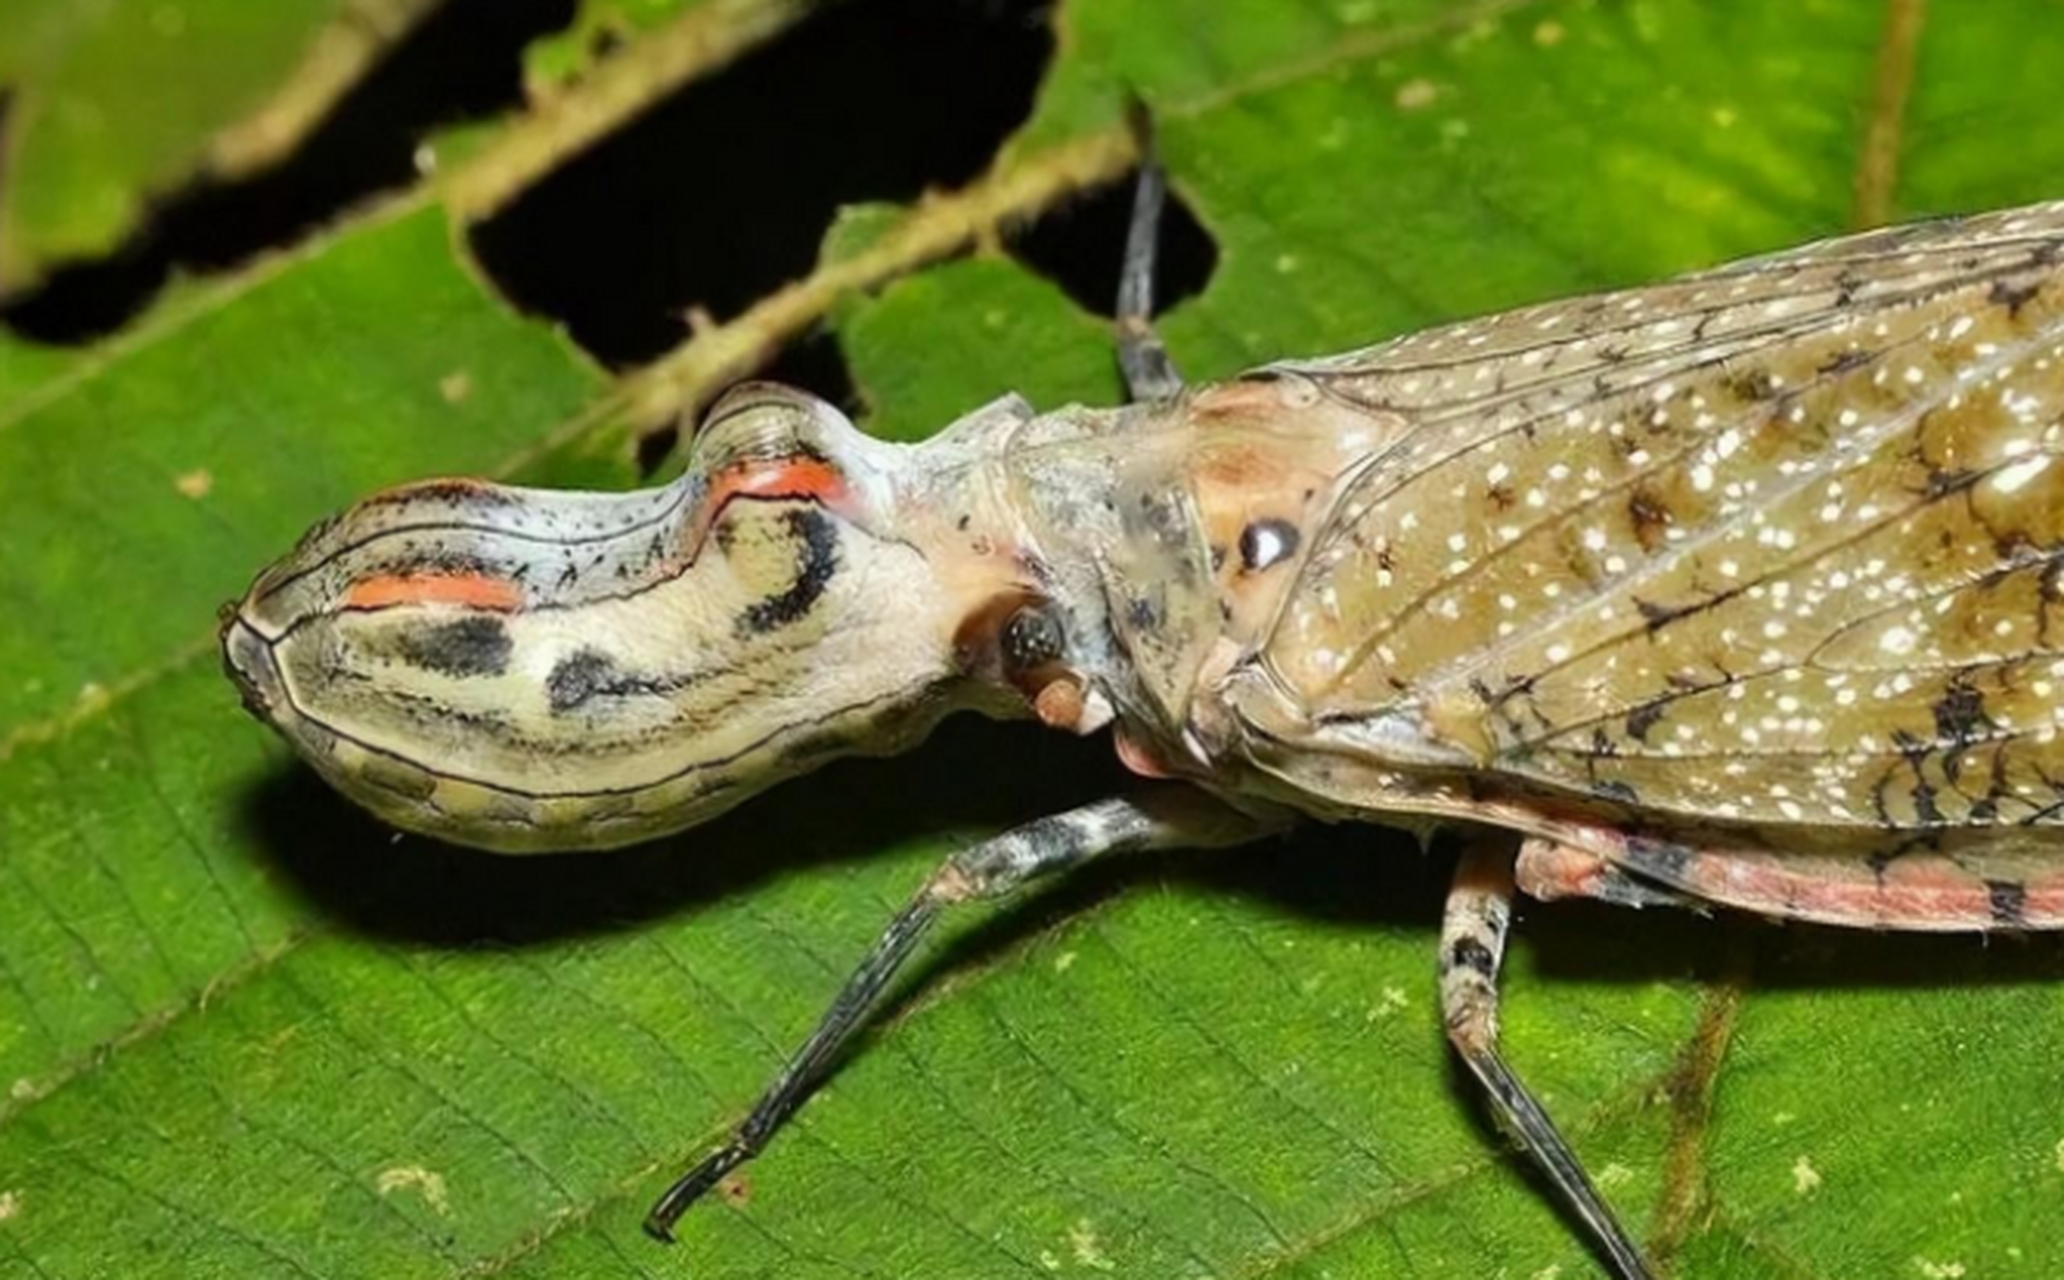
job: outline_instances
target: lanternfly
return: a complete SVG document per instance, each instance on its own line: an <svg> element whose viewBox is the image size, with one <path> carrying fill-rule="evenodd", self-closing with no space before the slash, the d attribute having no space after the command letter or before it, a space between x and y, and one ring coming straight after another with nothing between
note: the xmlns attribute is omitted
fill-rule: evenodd
<svg viewBox="0 0 2064 1280"><path fill-rule="evenodd" d="M839 754L896 752L959 707L1112 737L1141 789L1028 823L951 857L893 920L732 1141L681 1179L650 1214L655 1235L777 1132L940 913L1114 851L1250 842L1305 818L1458 826L1465 845L1437 955L1448 1037L1617 1273L1647 1276L1641 1254L1497 1046L1497 978L1515 892L1644 906L1712 904L1778 917L1884 930L2037 930L2064 918L2064 267L2064 203L1928 223L1816 244L1651 287L1555 303L1426 331L1336 357L1283 361L1219 384L1185 386L1147 322L1161 179L1150 163L1139 186L1121 291L1120 358L1134 403L1039 413L1014 396L976 410L917 447L871 441L828 405L778 386L741 386L709 411L684 475L662 489L620 495L538 492L446 479L376 494L307 536L226 615L223 652L246 701L339 789L399 826L500 851L614 847L694 825Z"/></svg>

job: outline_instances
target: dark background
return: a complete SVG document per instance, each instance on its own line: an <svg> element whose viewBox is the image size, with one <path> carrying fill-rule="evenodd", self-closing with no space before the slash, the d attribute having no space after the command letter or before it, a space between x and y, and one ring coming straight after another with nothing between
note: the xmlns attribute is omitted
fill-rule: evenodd
<svg viewBox="0 0 2064 1280"><path fill-rule="evenodd" d="M691 307L723 320L808 270L840 205L912 201L928 189L958 187L978 176L1028 115L1053 48L1049 0L884 0L829 8L714 76L691 84L541 181L471 232L472 249L491 280L520 308L559 323L603 365L622 370L652 360L686 338ZM130 244L107 260L70 265L0 311L0 321L27 337L58 344L89 342L115 331L143 309L172 274L220 271L296 239L355 205L415 182L418 141L438 127L519 108L523 46L570 23L574 0L451 0L391 53L284 165L243 182L198 185L169 196ZM1083 307L1110 314L1130 189L1120 182L1015 231L1007 250L1066 289ZM1213 263L1209 239L1177 203L1163 235L1162 300L1173 303L1202 289ZM852 408L852 389L833 339L820 332L793 346L767 374Z"/></svg>

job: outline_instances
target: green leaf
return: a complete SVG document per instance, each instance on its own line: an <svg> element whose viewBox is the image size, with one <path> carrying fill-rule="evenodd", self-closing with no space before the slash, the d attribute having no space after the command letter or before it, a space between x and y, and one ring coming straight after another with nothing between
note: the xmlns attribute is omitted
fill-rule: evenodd
<svg viewBox="0 0 2064 1280"><path fill-rule="evenodd" d="M0 128L7 181L0 189L0 293L14 292L41 276L54 262L107 253L134 229L150 198L167 193L198 172L238 173L268 162L289 149L436 0L174 0L163 3L80 3L76 0L12 0L0 14L0 94L11 99Z"/></svg>
<svg viewBox="0 0 2064 1280"><path fill-rule="evenodd" d="M573 83L623 45L637 40L686 12L712 0L581 0L573 22L563 32L535 41L525 52L525 79L532 95L546 95Z"/></svg>
<svg viewBox="0 0 2064 1280"><path fill-rule="evenodd" d="M981 259L950 264L894 285L881 299L851 300L838 324L839 336L869 411L868 430L890 439L920 439L957 417L1005 393L1016 392L1043 406L1110 400L1114 365L1109 327L1075 309L1059 289L1004 262Z"/></svg>
<svg viewBox="0 0 2064 1280"><path fill-rule="evenodd" d="M53 379L73 362L72 354L62 350L19 341L0 335L0 404L11 404Z"/></svg>
<svg viewBox="0 0 2064 1280"><path fill-rule="evenodd" d="M959 724L907 761L849 764L783 788L710 827L624 855L503 861L390 838L336 800L240 714L206 647L211 609L320 512L381 483L448 468L624 484L622 432L762 361L783 336L828 317L883 433L911 437L1012 388L1050 405L1117 396L1105 325L1011 262L983 254L917 271L957 243L1113 173L1125 94L1152 102L1175 185L1219 247L1217 274L1165 327L1182 367L1205 378L1275 355L1335 351L1472 311L1666 274L1876 219L2054 196L2064 164L2048 76L2064 59L2064 4L2026 0L1931 12L1907 58L1887 35L1910 8L1773 0L1492 3L1227 0L1206 21L1160 0L1074 0L1038 110L991 185L921 207L805 282L618 388L475 279L437 202L414 196L283 257L165 304L132 333L75 356L0 344L0 353L0 1079L0 1275L566 1276L1564 1276L1598 1273L1536 1184L1489 1133L1442 1045L1430 972L1444 861L1374 830L1347 826L1252 850L1115 864L959 927L901 990L896 1007L730 1196L695 1210L670 1254L636 1229L657 1188L732 1125L897 902L945 850L982 832L1122 784L1105 743ZM2064 949L1828 932L1561 905L1525 909L1508 983L1507 1046L1633 1228L1684 1276L2051 1276L2064 1269L2064 1168L2052 1077L2064 1047Z"/></svg>

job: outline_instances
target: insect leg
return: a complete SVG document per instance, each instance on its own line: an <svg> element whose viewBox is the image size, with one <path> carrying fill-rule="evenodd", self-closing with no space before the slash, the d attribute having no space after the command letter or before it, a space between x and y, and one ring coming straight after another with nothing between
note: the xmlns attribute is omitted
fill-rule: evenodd
<svg viewBox="0 0 2064 1280"><path fill-rule="evenodd" d="M1167 787L1128 798L1112 798L1046 817L1013 829L949 857L890 921L797 1052L789 1059L729 1141L671 1185L650 1210L644 1226L649 1234L667 1242L681 1213L731 1171L754 1157L795 1111L836 1055L862 1026L878 998L941 913L968 902L1004 897L1032 880L1110 853L1172 847L1217 847L1241 843L1280 828L1277 821L1236 811L1189 787Z"/></svg>
<svg viewBox="0 0 2064 1280"><path fill-rule="evenodd" d="M1182 390L1182 378L1152 324L1154 276L1161 216L1166 196L1166 179L1155 149L1150 122L1143 107L1135 105L1131 120L1142 156L1127 235L1116 310L1119 361L1132 401L1155 401L1170 398Z"/></svg>
<svg viewBox="0 0 2064 1280"><path fill-rule="evenodd" d="M1509 929L1514 883L1512 851L1501 841L1478 838L1465 847L1446 905L1439 952L1439 984L1447 1034L1455 1049L1486 1090L1501 1124L1522 1144L1551 1183L1566 1200L1622 1280L1650 1280L1651 1271L1544 1110L1498 1052L1498 974Z"/></svg>

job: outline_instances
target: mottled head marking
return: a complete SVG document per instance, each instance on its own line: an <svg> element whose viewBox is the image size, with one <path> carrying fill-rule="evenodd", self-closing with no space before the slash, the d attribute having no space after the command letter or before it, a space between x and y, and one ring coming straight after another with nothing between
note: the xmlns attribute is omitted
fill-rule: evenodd
<svg viewBox="0 0 2064 1280"><path fill-rule="evenodd" d="M471 615L444 622L431 624L403 633L399 639L400 649L407 661L431 671L454 676L492 676L501 674L506 670L512 643L500 617L489 615Z"/></svg>
<svg viewBox="0 0 2064 1280"><path fill-rule="evenodd" d="M782 518L795 549L795 577L788 586L751 604L739 617L737 625L742 634L767 632L795 621L806 615L824 594L839 564L839 535L837 525L821 511L807 508L785 512Z"/></svg>
<svg viewBox="0 0 2064 1280"><path fill-rule="evenodd" d="M829 405L783 388L748 386L719 401L673 485L631 494L557 493L442 480L382 493L327 523L258 579L224 624L224 657L250 708L282 732L336 786L400 826L506 851L618 845L695 824L785 777L852 750L912 737L950 707L967 680L954 640L970 600L996 594L984 565L953 567L929 530L908 530L899 487L914 482L917 450L869 441Z"/></svg>

